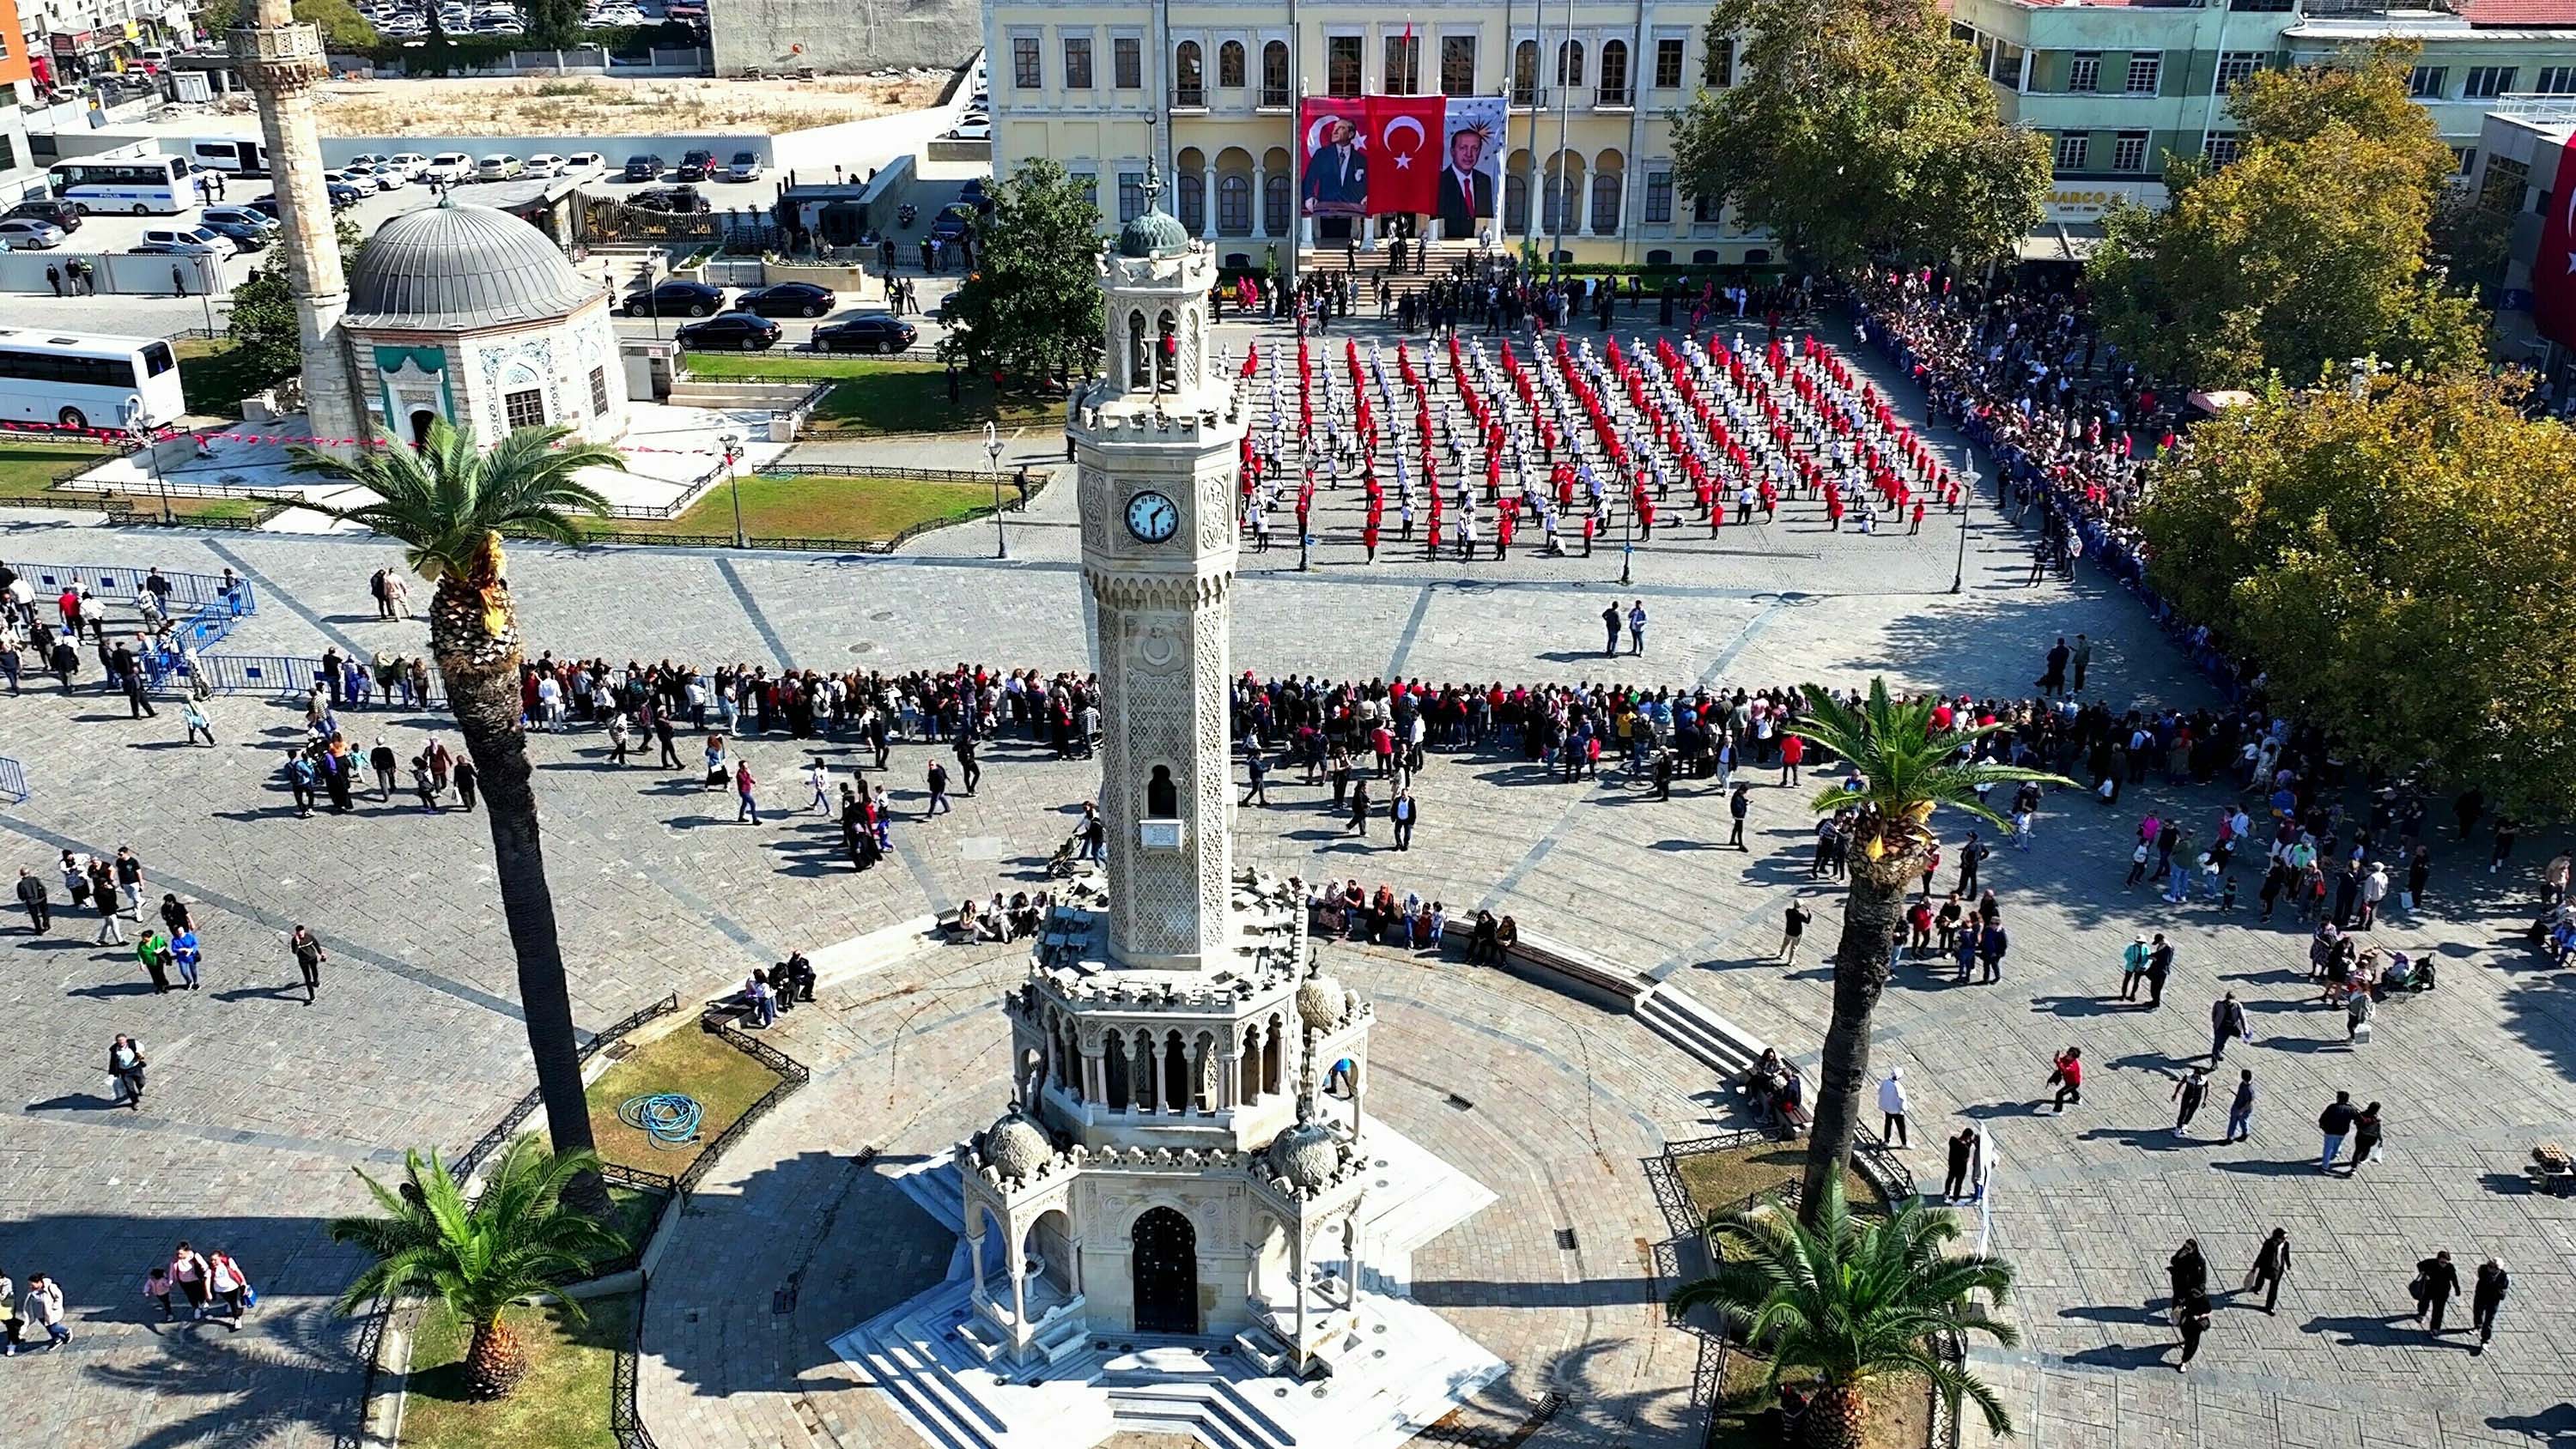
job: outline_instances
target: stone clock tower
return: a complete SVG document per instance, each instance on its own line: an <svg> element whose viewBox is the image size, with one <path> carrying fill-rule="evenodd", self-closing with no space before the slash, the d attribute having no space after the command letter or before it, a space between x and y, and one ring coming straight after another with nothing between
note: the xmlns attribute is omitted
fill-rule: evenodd
<svg viewBox="0 0 2576 1449"><path fill-rule="evenodd" d="M1234 505L1243 421L1229 381L1211 371L1208 310L1218 263L1158 202L1159 179L1149 174L1147 211L1125 226L1104 262L1105 374L1076 397L1069 426L1076 448L1084 581L1097 611L1106 731L1101 808L1108 830L1111 958L1121 966L1192 972L1217 963L1230 943L1229 638L1237 550Z"/></svg>

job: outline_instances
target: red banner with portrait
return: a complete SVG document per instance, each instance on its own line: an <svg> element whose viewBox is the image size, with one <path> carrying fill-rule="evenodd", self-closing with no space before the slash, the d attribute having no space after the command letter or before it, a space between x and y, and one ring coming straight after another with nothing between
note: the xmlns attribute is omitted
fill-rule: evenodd
<svg viewBox="0 0 2576 1449"><path fill-rule="evenodd" d="M1300 214L1311 217L1358 217L1368 209L1369 162L1362 129L1366 121L1366 103L1357 98L1307 97L1302 101L1300 120Z"/></svg>

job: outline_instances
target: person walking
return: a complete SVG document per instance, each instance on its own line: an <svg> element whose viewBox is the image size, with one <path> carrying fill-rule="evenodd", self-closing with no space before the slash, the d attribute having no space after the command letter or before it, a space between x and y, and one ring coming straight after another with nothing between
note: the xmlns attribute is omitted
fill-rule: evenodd
<svg viewBox="0 0 2576 1449"><path fill-rule="evenodd" d="M2460 1280L2450 1252L2446 1249L2418 1262L2416 1274L2410 1285L2410 1293L2417 1305L2412 1321L2422 1323L2430 1314L2430 1333L2438 1337L2444 1330L2444 1319L2449 1301L2461 1288Z"/></svg>
<svg viewBox="0 0 2576 1449"><path fill-rule="evenodd" d="M20 1315L16 1286L4 1270L0 1270L0 1356L15 1356L19 1346L23 1322Z"/></svg>
<svg viewBox="0 0 2576 1449"><path fill-rule="evenodd" d="M2248 1069L2240 1070L2240 1080L2230 1105L2226 1133L2221 1142L2227 1144L2250 1139L2250 1127L2256 1106L2257 1094L2253 1073Z"/></svg>
<svg viewBox="0 0 2576 1449"><path fill-rule="evenodd" d="M137 1042L129 1035L119 1034L112 1042L107 1054L107 1071L129 1108L138 1111L146 1083L147 1062Z"/></svg>
<svg viewBox="0 0 2576 1449"><path fill-rule="evenodd" d="M119 903L112 886L102 876L92 884L92 900L100 915L100 926L92 941L94 945L125 945L126 941L121 929Z"/></svg>
<svg viewBox="0 0 2576 1449"><path fill-rule="evenodd" d="M2482 1354L2492 1337L2496 1318L2510 1285L2509 1276L2501 1259L2491 1255L2476 1270L2472 1294L2472 1325L2480 1339L2472 1353Z"/></svg>
<svg viewBox="0 0 2576 1449"><path fill-rule="evenodd" d="M1241 803L1246 805L1255 804L1267 805L1266 780L1268 767L1257 744L1246 751L1247 793Z"/></svg>
<svg viewBox="0 0 2576 1449"><path fill-rule="evenodd" d="M2212 1046L2209 1053L2213 1066L2224 1059L2225 1047L2232 1038L2250 1041L2250 1030L2245 1008L2232 990L2212 1006L2211 1017Z"/></svg>
<svg viewBox="0 0 2576 1449"><path fill-rule="evenodd" d="M2206 1297L2208 1282L2208 1265L2195 1237L2185 1240L2169 1259L2168 1268L2172 1308L2178 1322L2185 1303L2195 1297Z"/></svg>
<svg viewBox="0 0 2576 1449"><path fill-rule="evenodd" d="M1418 817L1418 802L1408 789L1400 789L1389 805L1389 815L1393 826L1395 849L1408 852Z"/></svg>
<svg viewBox="0 0 2576 1449"><path fill-rule="evenodd" d="M129 846L120 845L113 860L113 871L125 914L140 922L144 873L142 863Z"/></svg>
<svg viewBox="0 0 2576 1449"><path fill-rule="evenodd" d="M2176 1323L2180 1341L2180 1356L2176 1364L2177 1371L2187 1373L2190 1363L2196 1356L2212 1318L2211 1305L2205 1292L2196 1292L2178 1303Z"/></svg>
<svg viewBox="0 0 2576 1449"><path fill-rule="evenodd" d="M1621 622L1620 612L1614 601L1607 605L1601 614L1605 627L1604 658L1617 656Z"/></svg>
<svg viewBox="0 0 2576 1449"><path fill-rule="evenodd" d="M2317 1125L2323 1137L2319 1171L2330 1171L2342 1149L2343 1144L2359 1114L2352 1105L2349 1091L2338 1091L2333 1102L2322 1110Z"/></svg>
<svg viewBox="0 0 2576 1449"><path fill-rule="evenodd" d="M927 819L939 813L953 811L953 807L948 798L949 775L944 765L933 759L926 765L926 782L929 798L923 818Z"/></svg>
<svg viewBox="0 0 2576 1449"><path fill-rule="evenodd" d="M1792 899L1785 914L1783 941L1774 956L1782 962L1793 964L1805 930L1814 917L1802 900Z"/></svg>
<svg viewBox="0 0 2576 1449"><path fill-rule="evenodd" d="M1728 844L1734 848L1749 853L1749 848L1744 839L1747 816L1749 812L1750 783L1739 781L1733 787L1728 798L1728 807L1731 823L1731 832Z"/></svg>
<svg viewBox="0 0 2576 1449"><path fill-rule="evenodd" d="M2266 1238L2243 1280L2242 1291L2250 1293L2260 1288L2265 1294L2263 1310L2268 1316L2274 1313L2281 1284L2285 1278L2291 1264L2291 1250L2287 1229L2275 1226Z"/></svg>
<svg viewBox="0 0 2576 1449"><path fill-rule="evenodd" d="M470 813L475 809L476 795L479 775L471 759L461 757L456 760L452 778L463 809Z"/></svg>
<svg viewBox="0 0 2576 1449"><path fill-rule="evenodd" d="M2353 1125L2354 1152L2347 1175L2357 1175L2358 1169L2375 1154L2380 1144L2382 1132L2379 1101L2372 1101L2355 1117Z"/></svg>
<svg viewBox="0 0 2576 1449"><path fill-rule="evenodd" d="M1907 1116L1909 1104L1901 1067L1891 1068L1879 1087L1879 1103L1883 1114L1882 1139L1901 1149L1910 1146Z"/></svg>
<svg viewBox="0 0 2576 1449"><path fill-rule="evenodd" d="M1349 802L1349 827L1359 838L1366 839L1366 829L1372 806L1366 779L1361 779L1354 782Z"/></svg>
<svg viewBox="0 0 2576 1449"><path fill-rule="evenodd" d="M2169 1099L2178 1103L2176 1122L2173 1129L2176 1136L2181 1137L2205 1101L2208 1089L2206 1077L2200 1068L2194 1066L2178 1081Z"/></svg>
<svg viewBox="0 0 2576 1449"><path fill-rule="evenodd" d="M2175 959L2175 949L2162 932L2155 933L2144 974L2149 988L2148 1011L2160 1010L2162 995L2173 968Z"/></svg>
<svg viewBox="0 0 2576 1449"><path fill-rule="evenodd" d="M321 966L328 958L326 950L308 928L299 923L292 927L288 940L291 953L297 965L306 992L308 1006L313 1004L318 994Z"/></svg>
<svg viewBox="0 0 2576 1449"><path fill-rule="evenodd" d="M2136 988L2145 975L2150 949L2148 937L2141 932L2123 951L2120 999L2124 1001L2134 1000Z"/></svg>
<svg viewBox="0 0 2576 1449"><path fill-rule="evenodd" d="M251 1284L237 1263L219 1246L208 1257L208 1282L214 1297L222 1302L228 1315L228 1329L238 1332L247 1305L253 1294Z"/></svg>
<svg viewBox="0 0 2576 1449"><path fill-rule="evenodd" d="M747 760L736 758L733 781L738 798L737 823L760 824L756 795L757 781L749 769Z"/></svg>
<svg viewBox="0 0 2576 1449"><path fill-rule="evenodd" d="M168 955L187 989L193 991L200 988L199 971L202 961L202 948L197 934L191 929L183 929L170 939Z"/></svg>
<svg viewBox="0 0 2576 1449"><path fill-rule="evenodd" d="M51 918L49 889L43 880L28 869L21 867L15 891L16 897L28 913L30 934L43 935L49 931Z"/></svg>
<svg viewBox="0 0 2576 1449"><path fill-rule="evenodd" d="M2365 1044L2371 1039L2375 1002L2370 983L2355 980L2351 985L2345 997L2345 1012L2347 1020L2347 1042L2355 1046Z"/></svg>
<svg viewBox="0 0 2576 1449"><path fill-rule="evenodd" d="M170 1268L171 1277L192 1310L192 1320L203 1320L212 1302L211 1264L186 1241L181 1241L174 1248Z"/></svg>
<svg viewBox="0 0 2576 1449"><path fill-rule="evenodd" d="M70 1342L72 1336L64 1323L64 1297L58 1284L46 1273L33 1274L20 1304L20 1314L26 1325L42 1329L49 1339L43 1351L50 1352ZM14 1342L10 1350L14 1356Z"/></svg>
<svg viewBox="0 0 2576 1449"><path fill-rule="evenodd" d="M166 967L172 958L168 940L157 931L146 929L136 945L136 957L152 980L154 994L166 994L169 989Z"/></svg>
<svg viewBox="0 0 2576 1449"><path fill-rule="evenodd" d="M2070 1102L2081 1105L2082 1065L2080 1047L2070 1046L2056 1055L2048 1082L2055 1089L2052 1104L2053 1109L2061 1115Z"/></svg>

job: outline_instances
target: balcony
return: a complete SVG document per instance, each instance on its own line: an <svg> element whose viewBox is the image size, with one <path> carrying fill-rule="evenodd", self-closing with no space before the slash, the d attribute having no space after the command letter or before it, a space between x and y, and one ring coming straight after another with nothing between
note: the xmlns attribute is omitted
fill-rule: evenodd
<svg viewBox="0 0 2576 1449"><path fill-rule="evenodd" d="M1170 109L1175 113L1204 113L1207 109L1206 88L1202 85L1191 85L1183 84L1174 86L1170 99Z"/></svg>

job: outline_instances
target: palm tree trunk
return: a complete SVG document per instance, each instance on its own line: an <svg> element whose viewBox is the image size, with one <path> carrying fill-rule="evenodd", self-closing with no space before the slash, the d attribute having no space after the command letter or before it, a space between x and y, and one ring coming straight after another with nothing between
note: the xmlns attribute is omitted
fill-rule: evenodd
<svg viewBox="0 0 2576 1449"><path fill-rule="evenodd" d="M1812 1397L1802 1436L1806 1449L1861 1449L1865 1438L1868 1404L1861 1391L1855 1386L1819 1386Z"/></svg>
<svg viewBox="0 0 2576 1449"><path fill-rule="evenodd" d="M1833 1012L1823 1046L1800 1207L1801 1220L1814 1226L1831 1187L1841 1181L1848 1164L1870 1078L1871 1018L1889 975L1895 935L1902 919L1907 881L1920 873L1920 856L1910 851L1892 851L1874 862L1856 848L1850 856L1850 886L1835 958Z"/></svg>
<svg viewBox="0 0 2576 1449"><path fill-rule="evenodd" d="M557 1153L594 1148L552 896L542 854L539 823L521 723L520 662L514 614L500 589L503 628L496 634L486 629L483 597L453 576L442 580L432 608L432 643L450 704L480 780L506 924L516 960L520 1001L552 1147ZM598 1176L586 1173L573 1181L565 1196L577 1209L599 1217L610 1207Z"/></svg>
<svg viewBox="0 0 2576 1449"><path fill-rule="evenodd" d="M524 1345L496 1313L490 1322L476 1325L466 1361L469 1398L477 1400L493 1400L505 1397L515 1389L528 1368Z"/></svg>

